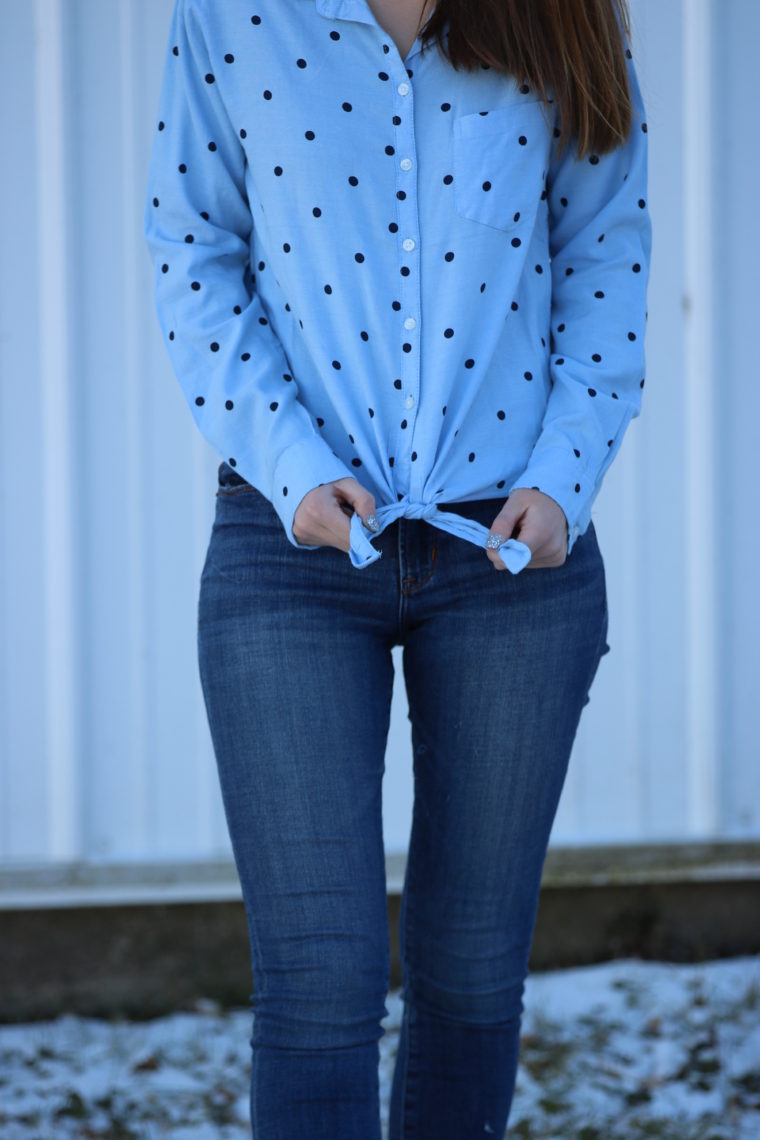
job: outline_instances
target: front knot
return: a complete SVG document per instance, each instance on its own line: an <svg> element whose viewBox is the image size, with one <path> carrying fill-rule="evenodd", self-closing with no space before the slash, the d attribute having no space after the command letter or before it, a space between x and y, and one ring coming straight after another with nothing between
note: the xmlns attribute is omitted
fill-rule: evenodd
<svg viewBox="0 0 760 1140"><path fill-rule="evenodd" d="M398 505L401 510L404 517L411 519L418 519L429 520L435 517L439 513L438 508L436 503L430 503L416 502L409 500L400 500Z"/></svg>

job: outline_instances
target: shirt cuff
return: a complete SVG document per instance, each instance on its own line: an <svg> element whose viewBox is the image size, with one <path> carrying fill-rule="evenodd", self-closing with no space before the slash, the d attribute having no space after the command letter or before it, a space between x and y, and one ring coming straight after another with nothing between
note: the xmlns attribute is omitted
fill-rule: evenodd
<svg viewBox="0 0 760 1140"><path fill-rule="evenodd" d="M509 489L508 494L519 488L536 489L551 497L562 509L567 520L568 536L566 553L569 557L576 540L587 529L589 513L589 495L576 492L575 486L594 487L594 481L585 470L580 470L574 454L569 457L565 448L551 448L534 455L521 475Z"/></svg>
<svg viewBox="0 0 760 1140"><path fill-rule="evenodd" d="M290 543L300 550L320 549L319 545L300 544L293 534L293 519L300 502L309 491L322 484L348 477L356 477L336 455L322 437L314 435L290 445L279 457L275 466L271 492L271 501L282 523Z"/></svg>

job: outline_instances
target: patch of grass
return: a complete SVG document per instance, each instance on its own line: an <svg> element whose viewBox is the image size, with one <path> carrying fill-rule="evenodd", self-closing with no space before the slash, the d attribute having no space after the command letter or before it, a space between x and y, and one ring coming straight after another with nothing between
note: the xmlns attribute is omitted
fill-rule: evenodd
<svg viewBox="0 0 760 1140"><path fill-rule="evenodd" d="M71 1117L77 1119L84 1119L90 1114L86 1104L80 1094L73 1090L68 1093L65 1103L55 1110L55 1118Z"/></svg>

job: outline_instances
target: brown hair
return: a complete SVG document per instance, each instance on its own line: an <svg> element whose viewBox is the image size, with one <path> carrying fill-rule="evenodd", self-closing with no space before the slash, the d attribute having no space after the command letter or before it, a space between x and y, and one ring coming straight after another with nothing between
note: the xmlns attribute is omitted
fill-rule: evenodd
<svg viewBox="0 0 760 1140"><path fill-rule="evenodd" d="M509 74L537 91L546 108L553 97L561 127L558 146L561 151L573 138L577 143L579 159L591 153L602 154L625 142L632 128L633 110L625 56L629 54L623 35L630 42L630 19L627 0L476 0L439 0L421 32L424 45L434 41L455 69L476 70L484 65ZM448 47L443 34L447 21L449 25Z"/></svg>

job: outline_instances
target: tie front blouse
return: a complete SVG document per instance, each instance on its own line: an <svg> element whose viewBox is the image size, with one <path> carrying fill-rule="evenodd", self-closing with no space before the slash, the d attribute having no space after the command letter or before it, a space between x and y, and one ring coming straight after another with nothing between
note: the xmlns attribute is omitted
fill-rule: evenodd
<svg viewBox="0 0 760 1140"><path fill-rule="evenodd" d="M643 102L629 46L624 45L635 119L629 139L612 152L579 160L572 144L559 156L555 103L546 106L529 87L485 65L474 72L455 71L436 47L415 42L405 60L362 0L176 0L167 50L145 210L145 234L155 265L155 308L173 366L198 428L221 456L272 502L294 546L292 522L303 495L318 485L352 475L374 495L381 530L398 516L420 518L484 547L488 529L437 504L507 496L517 487L538 488L559 503L568 521L568 553L587 526L603 478L641 404L651 229L647 200L647 132ZM350 562L360 569L381 556L359 515L352 516ZM499 553L514 573L531 559L527 546L510 538Z"/></svg>

